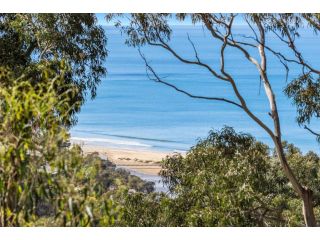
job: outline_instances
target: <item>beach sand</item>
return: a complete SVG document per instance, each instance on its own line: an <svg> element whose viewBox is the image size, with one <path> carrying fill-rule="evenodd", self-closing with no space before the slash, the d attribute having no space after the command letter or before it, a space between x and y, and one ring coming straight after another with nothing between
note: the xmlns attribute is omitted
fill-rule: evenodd
<svg viewBox="0 0 320 240"><path fill-rule="evenodd" d="M85 144L81 146L85 155L90 153L97 152L100 157L107 159L114 163L119 167L131 169L141 173L152 175L158 175L161 169L160 161L168 155L175 154L172 152L166 152L146 150L134 149L125 149L113 148L91 145L87 145Z"/></svg>

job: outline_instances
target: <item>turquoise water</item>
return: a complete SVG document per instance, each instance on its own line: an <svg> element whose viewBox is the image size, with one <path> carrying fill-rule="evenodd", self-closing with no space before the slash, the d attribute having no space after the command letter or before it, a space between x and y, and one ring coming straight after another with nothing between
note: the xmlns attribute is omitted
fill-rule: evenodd
<svg viewBox="0 0 320 240"><path fill-rule="evenodd" d="M226 125L234 127L236 130L252 134L259 140L271 145L270 140L266 133L243 112L235 106L224 103L189 98L163 85L152 81L147 78L143 61L139 55L137 49L131 48L124 45L125 37L116 29L112 27L107 27L108 44L109 56L105 63L109 73L102 81L98 88L96 99L87 101L78 116L79 122L71 131L72 139L90 144L124 148L134 148L175 151L184 151L196 143L197 139L205 137L210 129L218 129ZM154 47L144 47L142 50L160 76L165 77L165 80L195 94L207 96L226 97L236 100L231 88L228 84L215 79L205 70L199 67L183 64L162 49ZM319 146L316 142L314 137L296 124L295 119L296 114L295 108L282 92L286 83L285 72L276 59L268 61L268 69L270 76L270 80L276 94L284 139L295 144L304 151L311 150L319 152ZM227 63L227 70L231 72L237 81L240 90L253 112L272 127L272 123L268 113L268 102L260 83L255 67L249 64L239 52L229 48L226 55ZM198 50L200 58L219 69L219 62L218 43L212 40L209 34L200 27L179 26L174 28L174 33L171 44L178 52L188 58L193 58L192 48L187 38L187 32ZM306 57L316 67L320 67L320 51L318 37L307 31L299 43ZM268 39L268 44L282 51L286 48L271 35ZM249 31L240 25L236 30L241 34L245 34ZM289 80L297 75L297 69L293 68L289 75ZM320 129L320 124L314 121L311 126L316 129Z"/></svg>

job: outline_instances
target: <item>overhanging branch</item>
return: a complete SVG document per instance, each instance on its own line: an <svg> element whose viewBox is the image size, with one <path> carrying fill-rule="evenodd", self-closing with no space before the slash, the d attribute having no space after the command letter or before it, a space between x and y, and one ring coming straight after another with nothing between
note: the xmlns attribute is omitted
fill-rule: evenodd
<svg viewBox="0 0 320 240"><path fill-rule="evenodd" d="M167 86L172 88L178 92L182 93L192 98L199 99L209 100L214 101L220 101L228 103L236 106L242 109L244 108L238 103L234 101L224 98L216 97L212 97L195 95L191 93L179 88L173 84L167 82L162 80L159 76L149 64L145 57L141 52L139 48L139 53L145 64L147 72L147 77L148 75L149 79L159 83L161 83ZM151 72L154 77L155 78L151 78L148 72L148 71Z"/></svg>
<svg viewBox="0 0 320 240"><path fill-rule="evenodd" d="M314 135L318 138L320 138L320 133L318 133L314 131L305 125L304 128L310 132L310 133Z"/></svg>

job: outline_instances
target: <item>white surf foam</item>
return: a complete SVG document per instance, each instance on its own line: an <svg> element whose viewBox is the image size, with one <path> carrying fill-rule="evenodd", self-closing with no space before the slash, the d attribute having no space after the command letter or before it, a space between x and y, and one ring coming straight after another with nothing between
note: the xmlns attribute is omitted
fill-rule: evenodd
<svg viewBox="0 0 320 240"><path fill-rule="evenodd" d="M87 143L86 142L109 143L109 144L122 145L131 146L148 147L152 147L152 145L150 145L134 141L127 141L119 140L104 138L100 138L84 137L86 138L78 137L71 137L71 141Z"/></svg>

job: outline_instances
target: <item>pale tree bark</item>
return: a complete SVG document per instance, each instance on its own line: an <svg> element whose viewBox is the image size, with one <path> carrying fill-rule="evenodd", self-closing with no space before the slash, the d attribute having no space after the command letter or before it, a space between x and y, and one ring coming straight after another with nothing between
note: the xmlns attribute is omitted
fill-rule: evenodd
<svg viewBox="0 0 320 240"><path fill-rule="evenodd" d="M313 196L312 191L302 186L296 178L289 165L285 156L282 144L281 137L281 132L279 116L276 103L275 96L272 89L268 79L268 75L266 73L266 65L267 59L265 53L264 47L265 43L265 32L261 23L258 18L255 21L257 26L259 30L260 36L259 53L261 58L260 71L261 76L263 80L266 94L270 103L271 115L273 119L274 123L275 130L274 128L275 138L273 139L276 149L277 155L282 165L285 174L291 183L294 189L297 193L303 200L303 212L306 226L316 226L316 222L314 213L313 208L313 204L312 200Z"/></svg>

